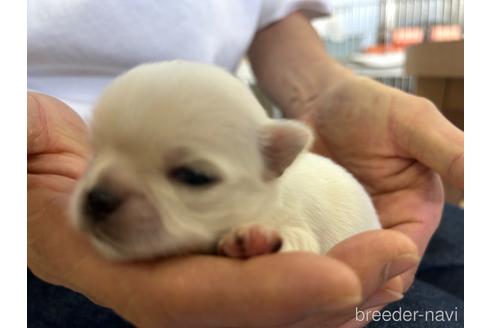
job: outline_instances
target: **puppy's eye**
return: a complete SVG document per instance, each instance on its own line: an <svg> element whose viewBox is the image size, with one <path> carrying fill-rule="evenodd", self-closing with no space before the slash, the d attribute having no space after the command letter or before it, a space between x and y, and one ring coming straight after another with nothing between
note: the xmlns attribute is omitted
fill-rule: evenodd
<svg viewBox="0 0 492 328"><path fill-rule="evenodd" d="M181 166L171 170L168 175L174 180L180 183L188 186L195 187L207 186L213 184L219 180L215 177L211 176L199 171L185 166Z"/></svg>

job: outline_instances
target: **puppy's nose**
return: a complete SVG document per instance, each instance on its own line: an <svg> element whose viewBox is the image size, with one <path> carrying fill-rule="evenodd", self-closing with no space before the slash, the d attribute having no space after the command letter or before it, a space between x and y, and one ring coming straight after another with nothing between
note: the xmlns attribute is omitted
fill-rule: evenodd
<svg viewBox="0 0 492 328"><path fill-rule="evenodd" d="M86 204L86 208L87 214L97 221L104 220L107 216L115 211L121 204L123 200L122 198L109 190L103 187L97 186L91 190L87 193Z"/></svg>

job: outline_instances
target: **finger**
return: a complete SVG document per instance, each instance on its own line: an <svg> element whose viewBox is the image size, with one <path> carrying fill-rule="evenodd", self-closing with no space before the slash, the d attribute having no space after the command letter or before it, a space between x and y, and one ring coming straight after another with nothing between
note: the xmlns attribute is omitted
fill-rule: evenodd
<svg viewBox="0 0 492 328"><path fill-rule="evenodd" d="M455 186L463 191L464 175L464 133L447 120L431 102L419 98L395 97L395 108L404 105L397 102L402 101L411 101L415 103L414 107L410 110L402 110L398 112L398 115L394 114L395 129L392 131L395 136L395 140L402 149L421 162L436 171L445 179L449 181Z"/></svg>
<svg viewBox="0 0 492 328"><path fill-rule="evenodd" d="M376 291L370 295L368 295L366 300L361 304L357 304L356 307L348 308L333 312L327 312L318 314L304 319L287 326L288 328L329 327L337 327L341 324L348 327L362 327L366 325L368 321L362 321L352 320L357 311L362 311L379 306L383 306L389 303L400 300L403 296L404 286L401 274L382 283ZM345 257L344 252L351 252L351 248L359 248L352 240L349 245L338 245L339 249L333 250L339 257ZM395 237L383 237L378 233L371 236L373 238L381 238L386 239L385 243L391 244L393 242L389 239ZM398 252L407 253L406 247L412 252L416 248L408 245L403 245ZM360 239L360 243L368 242L367 235ZM343 251L339 250L341 246L345 249ZM404 270L401 266L397 271ZM367 282L363 280L363 287ZM376 248L381 250L381 246ZM384 253L384 245L382 248ZM366 273L363 277L367 277ZM372 248L372 251L377 250ZM354 258L361 254L359 253ZM356 236L357 239L361 237ZM369 253L371 250L367 250Z"/></svg>
<svg viewBox="0 0 492 328"><path fill-rule="evenodd" d="M368 308L363 310L356 308L354 311L354 317L343 324L336 327L339 328L360 328L365 327L374 319L372 319L375 313L382 310L385 306L377 306L372 308Z"/></svg>
<svg viewBox="0 0 492 328"><path fill-rule="evenodd" d="M401 293L402 284L400 276L391 279L381 287L381 289L371 296L368 301L361 305L358 305L354 308L348 308L341 311L321 313L296 322L282 328L304 328L321 327L325 328L332 327L337 327L341 324L345 323L353 318L357 310L363 310L380 305L384 305L399 300L404 296Z"/></svg>
<svg viewBox="0 0 492 328"><path fill-rule="evenodd" d="M334 247L328 254L328 255L338 259L349 265L359 277L362 284L362 288L363 298L366 299L375 292L385 283L390 279L400 274L417 266L420 258L418 254L418 250L413 241L403 234L392 230L375 230L359 234L342 242Z"/></svg>
<svg viewBox="0 0 492 328"><path fill-rule="evenodd" d="M54 153L68 151L81 155L86 155L88 148L88 139L87 126L82 120L68 105L57 99L40 93L27 92L27 147L28 155L33 155L45 152Z"/></svg>
<svg viewBox="0 0 492 328"><path fill-rule="evenodd" d="M354 328L365 327L371 320L370 312L367 311L381 310L388 304L402 299L403 295L401 292L403 287L401 275L391 279L381 286L381 288L372 295L370 297L365 303L358 305L346 316L337 321L336 327L341 328ZM330 318L325 318L325 320L321 322L326 325L330 322Z"/></svg>
<svg viewBox="0 0 492 328"><path fill-rule="evenodd" d="M142 290L153 290L153 294L134 296L132 302L141 305L143 301L152 313L165 313L168 320L179 318L187 320L181 326L192 327L198 322L206 326L247 327L285 325L316 313L348 307L352 307L361 301L360 280L347 265L335 259L308 253L282 253L273 255L256 257L247 261L233 260L219 257L201 256L168 260L145 274L145 281L138 280ZM146 321L136 313L129 320L142 323ZM124 313L133 306L127 304L120 304L119 309ZM172 320L169 326L173 326Z"/></svg>
<svg viewBox="0 0 492 328"><path fill-rule="evenodd" d="M363 310L374 307L384 305L400 300L404 297L404 287L401 275L393 278L389 280L385 283L361 305L357 307Z"/></svg>

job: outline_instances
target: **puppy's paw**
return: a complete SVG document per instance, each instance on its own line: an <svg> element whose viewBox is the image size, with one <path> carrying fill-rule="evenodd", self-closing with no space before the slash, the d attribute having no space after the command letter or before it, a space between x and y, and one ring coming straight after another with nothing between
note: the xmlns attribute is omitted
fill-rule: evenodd
<svg viewBox="0 0 492 328"><path fill-rule="evenodd" d="M276 252L282 247L282 240L280 234L275 230L259 224L251 224L247 225L243 225L233 229L222 238L218 245L218 254L236 258L249 258L255 256Z"/></svg>

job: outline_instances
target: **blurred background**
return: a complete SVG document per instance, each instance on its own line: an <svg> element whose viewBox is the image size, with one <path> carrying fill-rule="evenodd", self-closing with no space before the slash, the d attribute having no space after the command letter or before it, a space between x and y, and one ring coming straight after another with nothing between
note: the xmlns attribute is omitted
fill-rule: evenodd
<svg viewBox="0 0 492 328"><path fill-rule="evenodd" d="M324 41L327 49L332 56L340 60L360 74L370 76L386 84L391 85L410 92L415 92L416 82L414 78L405 72L405 51L408 46L424 43L454 41L462 40L464 35L464 0L333 0L333 17L314 20L313 25Z"/></svg>
<svg viewBox="0 0 492 328"><path fill-rule="evenodd" d="M323 41L328 52L334 57L358 74L370 77L383 83L427 98L433 102L451 122L459 128L464 129L463 109L464 65L464 0L332 0L332 16L316 19L311 22ZM240 66L237 73L239 77L249 83L262 102L276 117L280 114L268 102L256 87L248 64L245 60ZM463 193L449 185L445 185L446 201L463 207Z"/></svg>

